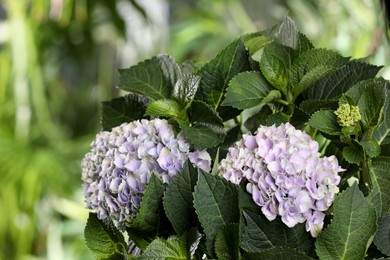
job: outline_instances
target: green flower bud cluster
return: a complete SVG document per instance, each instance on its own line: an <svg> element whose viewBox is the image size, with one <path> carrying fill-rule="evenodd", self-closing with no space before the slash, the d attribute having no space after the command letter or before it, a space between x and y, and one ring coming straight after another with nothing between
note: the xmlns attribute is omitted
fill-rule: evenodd
<svg viewBox="0 0 390 260"><path fill-rule="evenodd" d="M346 103L345 104L341 104L337 110L336 109L335 113L337 116L339 124L343 127L353 126L354 125L359 121L361 120L361 115L358 106L352 106Z"/></svg>

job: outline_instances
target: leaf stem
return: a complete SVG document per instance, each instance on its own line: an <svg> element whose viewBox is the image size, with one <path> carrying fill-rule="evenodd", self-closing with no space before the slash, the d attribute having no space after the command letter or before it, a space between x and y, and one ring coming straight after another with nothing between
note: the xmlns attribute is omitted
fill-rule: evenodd
<svg viewBox="0 0 390 260"><path fill-rule="evenodd" d="M276 102L277 102L284 105L288 106L289 104L290 103L282 99L277 99Z"/></svg>
<svg viewBox="0 0 390 260"><path fill-rule="evenodd" d="M360 185L359 185L362 191L365 196L368 195L368 194L372 188L372 186L369 169L369 160L370 160L365 152L364 153L364 159L361 163L360 181Z"/></svg>

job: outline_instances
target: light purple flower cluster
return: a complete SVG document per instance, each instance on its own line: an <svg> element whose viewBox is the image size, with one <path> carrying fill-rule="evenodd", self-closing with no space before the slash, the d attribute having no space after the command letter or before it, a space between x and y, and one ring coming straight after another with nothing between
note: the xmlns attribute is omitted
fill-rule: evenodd
<svg viewBox="0 0 390 260"><path fill-rule="evenodd" d="M337 186L341 180L338 173L344 170L338 164L337 158L333 156L320 158L318 150L318 144L306 133L296 129L291 124L287 123L279 126L260 126L255 135L244 134L242 139L230 148L226 158L221 161L218 171L226 179L236 184L245 182L247 191L251 194L255 203L260 206L263 213L269 220L273 220L279 215L281 219L288 227L292 227L299 223L306 222L306 230L310 232L313 237L317 236L322 229L324 224L325 211L329 208L339 190Z"/></svg>
<svg viewBox="0 0 390 260"><path fill-rule="evenodd" d="M114 128L111 132L105 131L98 133L95 139L91 144L91 151L87 153L82 161L82 179L84 183L84 191L87 207L95 211L101 220L110 217L119 229L123 229L138 212L142 196L153 172L165 183L170 182L172 177L182 170L184 162L189 159L194 166L208 172L210 170L211 160L210 156L206 151L190 150L190 146L180 133L175 138L172 126L164 119L144 120L126 123Z"/></svg>

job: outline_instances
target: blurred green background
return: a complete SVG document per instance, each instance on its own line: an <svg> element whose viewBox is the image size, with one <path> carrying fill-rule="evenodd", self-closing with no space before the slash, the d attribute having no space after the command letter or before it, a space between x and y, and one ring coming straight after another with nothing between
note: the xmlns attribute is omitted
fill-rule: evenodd
<svg viewBox="0 0 390 260"><path fill-rule="evenodd" d="M213 57L222 48L241 34L265 29L281 21L286 12L296 21L298 28L310 38L316 46L336 49L343 55L358 58L367 57L371 63L387 66L380 72L385 78L390 79L390 54L380 2L369 0L273 0L184 0L76 0L0 0L0 242L0 259L94 259L84 243L83 231L88 211L84 208L80 177L80 160L88 150L89 144L99 130L100 102L121 95L115 87L117 80L116 69L128 67L144 59L161 52L169 53L179 62L190 60L202 61Z"/></svg>

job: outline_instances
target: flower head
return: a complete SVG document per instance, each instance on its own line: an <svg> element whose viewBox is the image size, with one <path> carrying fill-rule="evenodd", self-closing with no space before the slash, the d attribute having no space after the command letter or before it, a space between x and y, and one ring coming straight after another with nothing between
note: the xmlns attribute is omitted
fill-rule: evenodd
<svg viewBox="0 0 390 260"><path fill-rule="evenodd" d="M250 134L244 134L242 139L230 148L226 158L221 161L218 171L224 178L236 184L245 182L247 191L251 194L254 202L261 207L263 214L270 220L275 219L278 215L287 226L292 227L299 223L306 222L306 228L315 238L322 228L324 216L323 212L329 208L338 192L338 185L340 181L338 172L342 171L335 156L321 158L318 149L318 143L305 133L296 129L291 124L287 123L279 126L260 126L255 135Z"/></svg>
<svg viewBox="0 0 390 260"><path fill-rule="evenodd" d="M339 107L335 112L336 115L338 119L339 124L344 127L348 126L352 126L356 124L357 122L361 120L361 115L358 106L352 106L347 103L343 103Z"/></svg>
<svg viewBox="0 0 390 260"><path fill-rule="evenodd" d="M166 120L157 119L151 120L144 120L126 123L114 128L111 132L105 131L98 133L95 139L91 144L91 151L87 153L81 163L84 192L87 207L95 211L100 219L111 218L116 226L120 229L124 228L138 212L143 194L146 188L152 173L156 174L159 179L165 183L170 182L172 177L182 170L184 162L189 159L194 166L206 171L210 171L211 157L206 151L199 151L198 149L190 150L190 145L180 133L176 138L173 129Z"/></svg>

